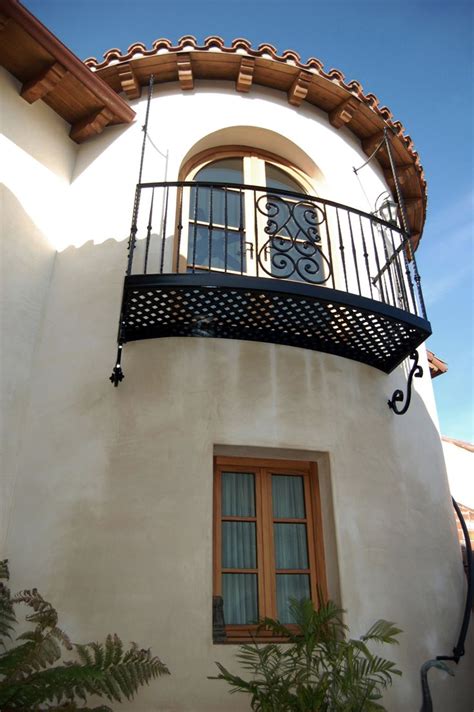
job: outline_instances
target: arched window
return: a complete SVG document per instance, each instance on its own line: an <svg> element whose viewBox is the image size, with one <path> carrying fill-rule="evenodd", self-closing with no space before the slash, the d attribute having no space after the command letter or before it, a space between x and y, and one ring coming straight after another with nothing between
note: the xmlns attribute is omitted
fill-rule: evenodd
<svg viewBox="0 0 474 712"><path fill-rule="evenodd" d="M323 219L321 209L306 196L313 191L308 179L295 169L278 162L276 158L241 151L236 155L227 150L221 158L215 154L196 166L187 175L196 185L191 187L183 214L188 214L186 263L188 271L209 270L321 283L325 280L318 228Z"/></svg>

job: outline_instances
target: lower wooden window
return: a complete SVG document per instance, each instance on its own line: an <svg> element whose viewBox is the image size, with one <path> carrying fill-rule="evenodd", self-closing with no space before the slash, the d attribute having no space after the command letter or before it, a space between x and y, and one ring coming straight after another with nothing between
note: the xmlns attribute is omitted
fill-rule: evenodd
<svg viewBox="0 0 474 712"><path fill-rule="evenodd" d="M263 617L277 618L284 624L293 624L289 605L290 599L310 598L317 604L318 589L326 597L326 586L318 477L316 464L297 461L280 461L239 458L217 457L215 461L214 504L214 596L222 596L227 640L241 640L255 634L256 622Z"/></svg>

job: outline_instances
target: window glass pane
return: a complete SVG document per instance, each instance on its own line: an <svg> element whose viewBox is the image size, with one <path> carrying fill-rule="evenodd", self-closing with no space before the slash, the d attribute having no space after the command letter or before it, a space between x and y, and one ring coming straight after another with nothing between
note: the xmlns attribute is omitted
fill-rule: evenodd
<svg viewBox="0 0 474 712"><path fill-rule="evenodd" d="M222 593L224 605L224 616L226 624L247 624L256 622L258 615L257 580L257 574L222 574Z"/></svg>
<svg viewBox="0 0 474 712"><path fill-rule="evenodd" d="M308 564L306 529L306 524L278 523L274 525L275 557L276 569L308 569Z"/></svg>
<svg viewBox="0 0 474 712"><path fill-rule="evenodd" d="M309 575L303 574L296 574L292 575L286 574L277 574L276 578L277 584L277 617L283 624L293 623L294 620L290 613L289 607L290 599L294 598L298 600L310 598L310 588Z"/></svg>
<svg viewBox="0 0 474 712"><path fill-rule="evenodd" d="M286 475L272 475L272 485L273 515L276 519L281 518L304 519L305 515L303 477Z"/></svg>
<svg viewBox="0 0 474 712"><path fill-rule="evenodd" d="M222 524L222 568L256 568L256 553L255 522L230 522L224 521Z"/></svg>
<svg viewBox="0 0 474 712"><path fill-rule="evenodd" d="M210 163L199 170L195 176L194 180L197 181L221 182L242 184L244 182L243 177L243 158L226 158Z"/></svg>
<svg viewBox="0 0 474 712"><path fill-rule="evenodd" d="M278 190L278 189L294 191L300 193L304 192L301 186L289 175L286 172L274 165L269 163L265 163L266 179L266 183L267 187L273 190Z"/></svg>
<svg viewBox="0 0 474 712"><path fill-rule="evenodd" d="M249 516L255 516L255 494L254 473L247 473L222 472L222 516L238 516L242 517Z"/></svg>
<svg viewBox="0 0 474 712"><path fill-rule="evenodd" d="M209 256L211 268L241 272L246 270L246 256L245 251L242 259L242 246L245 250L244 236L243 233L234 231L215 228L211 231L206 227L190 223L189 228L188 255L188 265L209 267Z"/></svg>
<svg viewBox="0 0 474 712"><path fill-rule="evenodd" d="M244 193L235 189L227 189L204 187L192 187L190 193L190 209L189 216L191 221L202 222L208 224L232 227L237 228L244 227Z"/></svg>

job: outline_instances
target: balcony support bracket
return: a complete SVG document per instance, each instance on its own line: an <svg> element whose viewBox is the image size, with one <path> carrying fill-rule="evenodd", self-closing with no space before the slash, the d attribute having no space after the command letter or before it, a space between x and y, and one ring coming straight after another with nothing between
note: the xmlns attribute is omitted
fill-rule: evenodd
<svg viewBox="0 0 474 712"><path fill-rule="evenodd" d="M123 343L119 342L117 351L117 355L116 362L109 380L113 383L114 387L117 387L124 378L125 377L122 370L121 363L121 359L123 347Z"/></svg>
<svg viewBox="0 0 474 712"><path fill-rule="evenodd" d="M423 368L418 364L419 358L419 353L415 350L410 355L410 357L414 362L408 376L406 400L403 391L399 389L396 389L388 403L389 408L397 415L402 415L406 413L410 405L412 389L412 382L414 377L423 377ZM398 407L397 403L402 403L405 399L405 403L402 408Z"/></svg>

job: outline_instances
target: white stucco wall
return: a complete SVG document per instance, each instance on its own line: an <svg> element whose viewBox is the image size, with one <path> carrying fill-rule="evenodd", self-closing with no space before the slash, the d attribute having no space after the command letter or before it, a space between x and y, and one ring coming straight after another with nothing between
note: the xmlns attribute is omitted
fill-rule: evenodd
<svg viewBox="0 0 474 712"><path fill-rule="evenodd" d="M388 376L367 366L325 354L269 344L194 338L144 341L126 345L124 359L125 381L115 390L107 379L112 367L134 185L136 181L144 104L141 100L137 122L129 128L112 128L80 147L67 194L68 222L47 289L47 303L37 335L33 375L28 386L28 406L23 409L16 489L5 551L11 559L14 588L37 586L62 611L61 624L77 640L97 639L113 631L150 647L167 662L173 674L142 690L134 703L121 708L134 711L227 712L249 709L246 697L229 696L225 686L206 679L215 672L215 659L233 666L234 646L213 646L211 631L212 563L212 459L215 451L316 459L321 465L326 553L332 593L347 610L353 636L362 633L378 617L395 620L404 631L399 648L386 652L404 671L386 697L388 710L398 712L419 707L419 668L426 659L450 652L456 640L463 600L464 578L446 477L428 365L422 348L423 379L415 379L412 404L406 416L396 417L385 404L395 388L403 387L407 372L403 365ZM174 85L156 91L149 133L162 150L170 150L169 178L175 174L193 146L210 133L231 126L249 125L283 133L312 158L324 176L326 196L368 210L352 168L365 160L360 146L347 130L335 131L321 112L304 106L295 111L275 92L257 89L248 96L235 95L228 86L203 85L183 95ZM452 680L432 672L434 698L440 709L470 710L472 651ZM363 190L374 199L385 188L378 167L368 167ZM148 151L144 179L160 179L163 162ZM27 337L16 333L13 342L21 345ZM64 138L64 154L69 156L69 140Z"/></svg>
<svg viewBox="0 0 474 712"><path fill-rule="evenodd" d="M0 67L0 190L1 278L0 373L2 450L0 490L0 550L3 544L8 526L10 505L17 469L19 452L24 443L24 419L27 406L35 352L52 272L58 235L67 233L66 201L76 153L76 146L68 137L69 126L41 101L31 106L19 97L20 84Z"/></svg>
<svg viewBox="0 0 474 712"><path fill-rule="evenodd" d="M450 489L453 497L460 503L467 507L474 509L474 453L443 438L442 443Z"/></svg>

